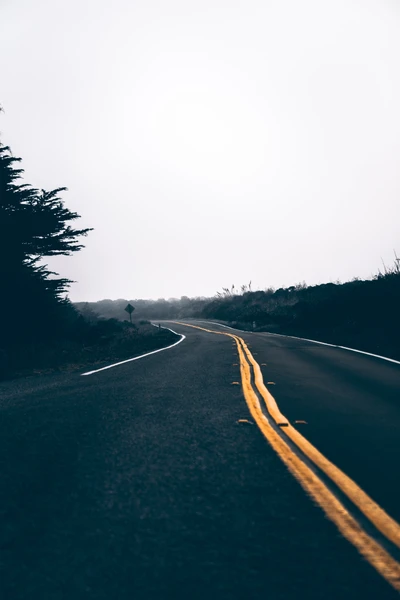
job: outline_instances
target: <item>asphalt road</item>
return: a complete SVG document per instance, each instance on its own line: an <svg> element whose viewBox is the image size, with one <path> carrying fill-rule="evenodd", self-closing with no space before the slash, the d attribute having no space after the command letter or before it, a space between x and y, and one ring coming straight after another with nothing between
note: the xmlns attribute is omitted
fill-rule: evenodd
<svg viewBox="0 0 400 600"><path fill-rule="evenodd" d="M392 599L399 595L342 534L286 467L253 420L242 392L238 353L232 338L174 324L173 329L186 335L185 341L171 349L85 377L75 374L32 377L0 384L0 451L2 479L0 489L0 596L6 600L117 599L259 599ZM396 520L400 522L400 366L342 350L271 335L238 332L249 346L282 413L291 421L305 420L295 427L315 446L350 477ZM223 331L221 327L196 323L201 326ZM244 418L253 424L237 423Z"/></svg>

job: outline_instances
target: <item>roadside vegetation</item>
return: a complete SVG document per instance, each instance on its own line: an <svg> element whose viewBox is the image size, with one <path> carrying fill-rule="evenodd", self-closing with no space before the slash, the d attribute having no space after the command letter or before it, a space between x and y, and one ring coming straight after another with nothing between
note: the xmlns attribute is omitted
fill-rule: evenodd
<svg viewBox="0 0 400 600"><path fill-rule="evenodd" d="M244 329L277 333L304 337L350 347L394 358L400 360L400 261L395 254L393 266L385 268L369 280L356 279L343 283L332 283L310 286L303 283L285 288L252 291L251 284L221 289L213 298L187 298L151 301L143 300L130 300L136 307L136 317L154 319L204 318L216 320ZM127 299L114 300L104 300L79 306L93 309L103 316L121 318Z"/></svg>
<svg viewBox="0 0 400 600"><path fill-rule="evenodd" d="M13 156L10 148L0 143L0 278L1 283L0 304L0 379L35 372L43 372L50 369L75 368L116 359L122 359L150 350L168 345L178 338L169 331L158 330L147 323L124 323L114 319L108 320L93 314L85 316L75 308L66 295L71 282L50 271L45 263L47 257L59 255L70 255L82 249L81 239L89 233L90 228L80 229L73 227L79 215L69 210L61 197L67 189L62 187L51 191L39 190L22 180L23 170L19 167L21 159Z"/></svg>
<svg viewBox="0 0 400 600"><path fill-rule="evenodd" d="M355 279L345 283L328 283L309 287L305 283L285 288L251 292L247 290L240 294L224 293L212 299L203 309L202 316L223 321L245 329L253 329L257 330L304 337L350 347L394 358L400 359L400 268L399 261L396 255L394 265L380 272L370 280Z"/></svg>
<svg viewBox="0 0 400 600"><path fill-rule="evenodd" d="M3 378L44 374L57 371L70 372L93 368L99 368L108 364L137 356L147 352L168 346L180 339L169 330L156 328L148 322L122 322L112 319L104 319L97 317L95 321L89 323L82 317L78 316L72 320L70 331L66 335L39 340L13 347L8 357L9 363L8 368L2 372Z"/></svg>

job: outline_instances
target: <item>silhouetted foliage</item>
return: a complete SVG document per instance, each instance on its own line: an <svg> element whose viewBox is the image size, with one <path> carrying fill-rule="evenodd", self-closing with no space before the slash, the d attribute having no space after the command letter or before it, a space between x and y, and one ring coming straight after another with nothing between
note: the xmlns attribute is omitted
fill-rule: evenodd
<svg viewBox="0 0 400 600"><path fill-rule="evenodd" d="M77 240L88 233L89 229L76 229L70 224L80 216L66 208L59 194L67 188L59 188L52 191L38 190L20 180L24 171L19 167L20 159L12 156L10 148L0 143L0 280L1 284L0 303L0 346L3 362L10 362L12 356L21 346L53 338L68 331L71 324L78 316L73 305L62 296L70 283L67 279L55 276L41 260L47 257L57 255L68 255L79 250L83 247Z"/></svg>
<svg viewBox="0 0 400 600"><path fill-rule="evenodd" d="M253 329L253 322L256 330L267 331L311 338L340 345L346 345L372 352L384 354L400 358L400 262L396 255L394 267L386 268L372 279L363 281L358 279L344 283L330 283L308 287L304 283L281 289L231 294L218 294L205 305L201 316L231 323L245 329Z"/></svg>

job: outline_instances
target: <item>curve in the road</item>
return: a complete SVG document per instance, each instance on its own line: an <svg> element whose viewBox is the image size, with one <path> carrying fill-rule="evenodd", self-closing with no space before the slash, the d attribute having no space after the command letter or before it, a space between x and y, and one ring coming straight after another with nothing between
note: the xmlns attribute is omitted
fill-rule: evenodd
<svg viewBox="0 0 400 600"><path fill-rule="evenodd" d="M186 337L182 334L178 334L170 328L162 327L163 329L167 329L173 333L180 336L180 339L176 342L166 347L155 350L138 356L114 363L98 369L89 371L81 374L81 376L87 376L109 369L119 366L126 363L138 360L147 356L167 350L177 345L182 342Z"/></svg>
<svg viewBox="0 0 400 600"><path fill-rule="evenodd" d="M291 425L280 411L274 398L265 386L260 368L243 339L237 335L226 332L220 332L190 324L177 322L177 324L233 338L236 344L239 356L243 391L247 405L258 427L285 464L302 486L320 506L328 517L334 522L344 537L350 541L367 560L396 590L400 592L400 563L394 558L372 537L365 531L335 495L318 476L291 448L285 440L286 435L297 448L335 483L362 512L369 521L388 539L400 549L400 525L393 519L352 480L321 453ZM282 428L279 433L275 430L262 410L258 397L253 387L251 369L253 368L255 386L265 403L268 413L276 425Z"/></svg>

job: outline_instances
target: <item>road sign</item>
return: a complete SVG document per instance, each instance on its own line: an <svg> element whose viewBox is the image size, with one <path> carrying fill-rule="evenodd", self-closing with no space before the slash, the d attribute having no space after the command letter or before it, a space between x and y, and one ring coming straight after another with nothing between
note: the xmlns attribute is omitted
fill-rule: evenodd
<svg viewBox="0 0 400 600"><path fill-rule="evenodd" d="M130 319L131 324L132 322L132 314L135 309L129 302L128 304L124 309L128 314L129 312Z"/></svg>

